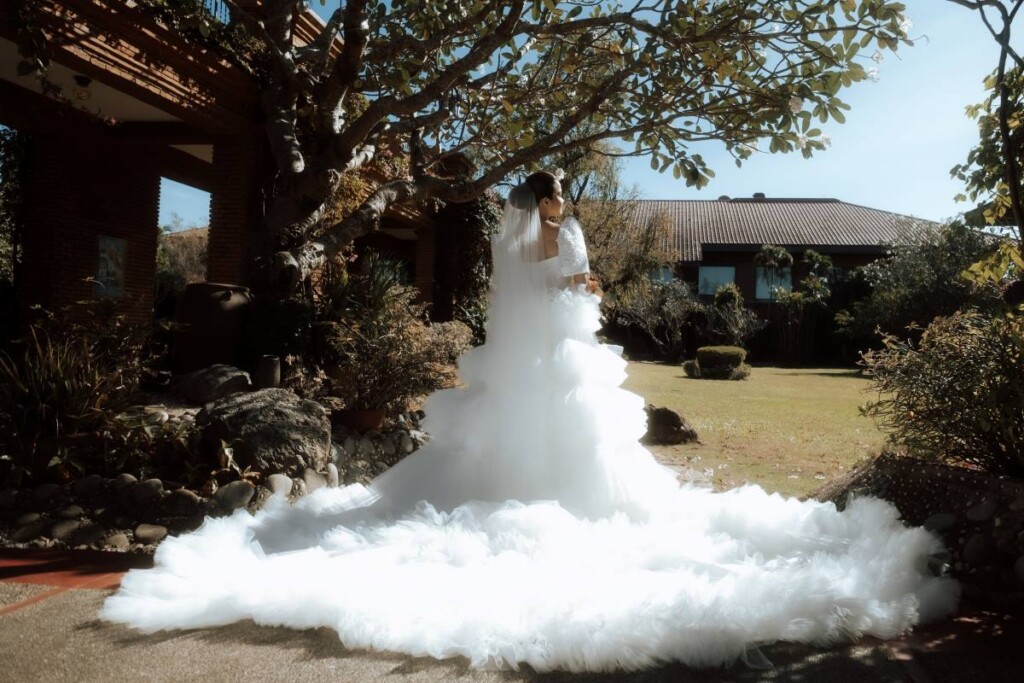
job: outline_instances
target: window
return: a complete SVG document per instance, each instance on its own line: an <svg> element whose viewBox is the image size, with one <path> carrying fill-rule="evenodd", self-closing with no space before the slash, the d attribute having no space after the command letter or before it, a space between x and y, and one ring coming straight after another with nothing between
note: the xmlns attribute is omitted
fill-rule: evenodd
<svg viewBox="0 0 1024 683"><path fill-rule="evenodd" d="M673 266L662 266L661 268L650 271L649 278L653 283L669 283L675 280L675 272Z"/></svg>
<svg viewBox="0 0 1024 683"><path fill-rule="evenodd" d="M729 266L700 266L699 271L699 277L698 294L713 296L717 291L719 287L735 282L735 267Z"/></svg>
<svg viewBox="0 0 1024 683"><path fill-rule="evenodd" d="M763 267L756 267L756 299L761 300L770 300L771 289L783 289L790 292L792 288L791 272L790 268L776 268L772 274L773 280L769 280L769 271Z"/></svg>

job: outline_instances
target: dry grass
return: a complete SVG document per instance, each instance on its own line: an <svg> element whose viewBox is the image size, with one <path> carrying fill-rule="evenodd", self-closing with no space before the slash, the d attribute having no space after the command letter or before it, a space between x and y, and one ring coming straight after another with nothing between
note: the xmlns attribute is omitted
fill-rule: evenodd
<svg viewBox="0 0 1024 683"><path fill-rule="evenodd" d="M702 472L712 468L715 488L724 489L748 482L788 495L806 495L827 481L845 473L857 462L880 451L885 438L872 421L859 415L858 406L869 400L868 381L849 370L754 367L749 380L736 382L686 379L681 367L651 363L631 362L625 388L643 396L647 402L676 410L696 428L702 443L676 446L659 446L651 448L665 464L686 465Z"/></svg>

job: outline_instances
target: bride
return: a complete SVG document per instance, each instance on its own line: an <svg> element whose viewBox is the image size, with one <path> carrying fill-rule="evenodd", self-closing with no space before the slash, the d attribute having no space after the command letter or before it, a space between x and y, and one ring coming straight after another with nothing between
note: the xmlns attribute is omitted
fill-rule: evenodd
<svg viewBox="0 0 1024 683"><path fill-rule="evenodd" d="M199 530L161 543L152 569L130 571L100 616L146 631L217 626L248 618L265 625L335 629L345 647L378 649L439 658L465 656L473 666L582 671L635 670L675 661L698 667L760 661L758 646L780 640L824 645L865 635L893 638L921 621L951 614L958 601L957 583L926 571L927 557L941 550L940 541L923 529L903 527L893 506L876 498L855 499L840 513L833 504L784 498L751 485L720 493L681 484L637 442L646 429L642 398L620 388L627 364L614 350L597 342L598 298L583 285L588 267L581 232L553 224L563 206L558 178L538 172L510 192L501 233L493 238L494 273L485 344L465 354L458 365L463 386L432 394L425 406L432 441L365 486L321 489L292 505L273 497L260 512L207 520Z"/></svg>

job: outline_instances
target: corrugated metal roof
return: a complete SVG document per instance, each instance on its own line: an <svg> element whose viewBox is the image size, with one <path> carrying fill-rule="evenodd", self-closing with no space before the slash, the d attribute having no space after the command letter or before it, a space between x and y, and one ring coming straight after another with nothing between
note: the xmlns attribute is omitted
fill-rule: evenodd
<svg viewBox="0 0 1024 683"><path fill-rule="evenodd" d="M704 249L714 247L759 248L763 243L791 247L830 248L862 248L869 250L884 244L898 243L907 231L932 222L903 215L829 199L769 198L710 200L638 200L634 225L638 225L660 214L669 222L666 249L678 261L700 261Z"/></svg>

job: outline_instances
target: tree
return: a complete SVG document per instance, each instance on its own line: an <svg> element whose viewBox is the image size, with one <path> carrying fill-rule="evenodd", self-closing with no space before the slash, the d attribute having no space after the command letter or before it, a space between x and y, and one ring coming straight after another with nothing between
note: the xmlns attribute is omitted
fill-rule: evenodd
<svg viewBox="0 0 1024 683"><path fill-rule="evenodd" d="M792 290L777 290L777 302L784 314L780 330L783 351L791 360L800 357L807 358L807 353L800 353L803 343L812 343L815 336L817 318L826 308L831 292L829 285L829 275L834 270L831 258L814 250L809 249L804 252L801 261L806 273Z"/></svg>
<svg viewBox="0 0 1024 683"><path fill-rule="evenodd" d="M653 342L662 358L670 363L682 361L686 351L687 329L693 325L697 315L703 311L703 307L687 283L677 280L665 284L647 280L616 303L616 316L619 323L638 328Z"/></svg>
<svg viewBox="0 0 1024 683"><path fill-rule="evenodd" d="M853 303L850 309L836 313L838 327L843 334L864 343L877 339L876 330L897 335L905 335L909 327L925 327L936 317L950 315L963 308L990 308L999 301L999 291L994 287L978 287L963 277L964 271L996 250L997 244L993 237L961 223L953 223L948 225L912 224L905 226L898 244L891 245L889 256L857 269L871 287L869 296Z"/></svg>
<svg viewBox="0 0 1024 683"><path fill-rule="evenodd" d="M712 304L703 306L705 321L702 332L714 343L735 346L745 348L748 340L765 327L766 323L755 313L744 305L742 294L736 283L729 283L721 286L716 290Z"/></svg>
<svg viewBox="0 0 1024 683"><path fill-rule="evenodd" d="M998 225L1012 225L1018 244L1024 231L1024 206L1021 170L1024 148L1024 139L1020 130L1024 100L1024 61L1010 44L1012 24L1024 0L948 0L975 11L1000 47L997 69L985 79L985 88L991 92L984 102L967 107L967 116L978 120L980 142L971 150L965 163L953 167L950 174L966 183L966 193L957 196L961 200L982 201L977 209L966 216L977 224ZM999 28L992 22L995 14L999 19Z"/></svg>
<svg viewBox="0 0 1024 683"><path fill-rule="evenodd" d="M769 318L772 304L777 296L776 285L781 272L790 268L793 263L793 256L783 247L766 243L754 257L755 265L764 269L764 277L769 291Z"/></svg>
<svg viewBox="0 0 1024 683"><path fill-rule="evenodd" d="M245 42L228 32L230 58L249 61L260 78L265 129L275 166L259 241L270 280L291 288L364 233L377 228L382 213L393 205L433 198L451 202L469 201L511 174L550 155L607 140L624 139L635 144L629 154L649 156L652 165L700 188L714 175L692 145L705 141L720 140L739 163L763 143L772 152L800 151L806 156L825 147L813 120L843 122L847 105L837 97L841 90L867 78L865 47L893 50L909 42L901 3L875 0L636 0L625 4L612 0L439 0L427 3L411 0L347 0L332 13L320 36L308 45L294 41L292 17L305 6L303 0L224 1L236 22L248 30ZM408 171L386 178L355 210L331 225L321 226L326 207L340 184L385 150L403 150L409 157ZM174 19L176 12L208 13L201 2L168 3L145 0L139 6L164 21L177 21L186 36L216 36L208 20ZM478 171L466 179L447 179L433 172L443 160L461 154L471 157ZM19 45L40 55L30 39Z"/></svg>

